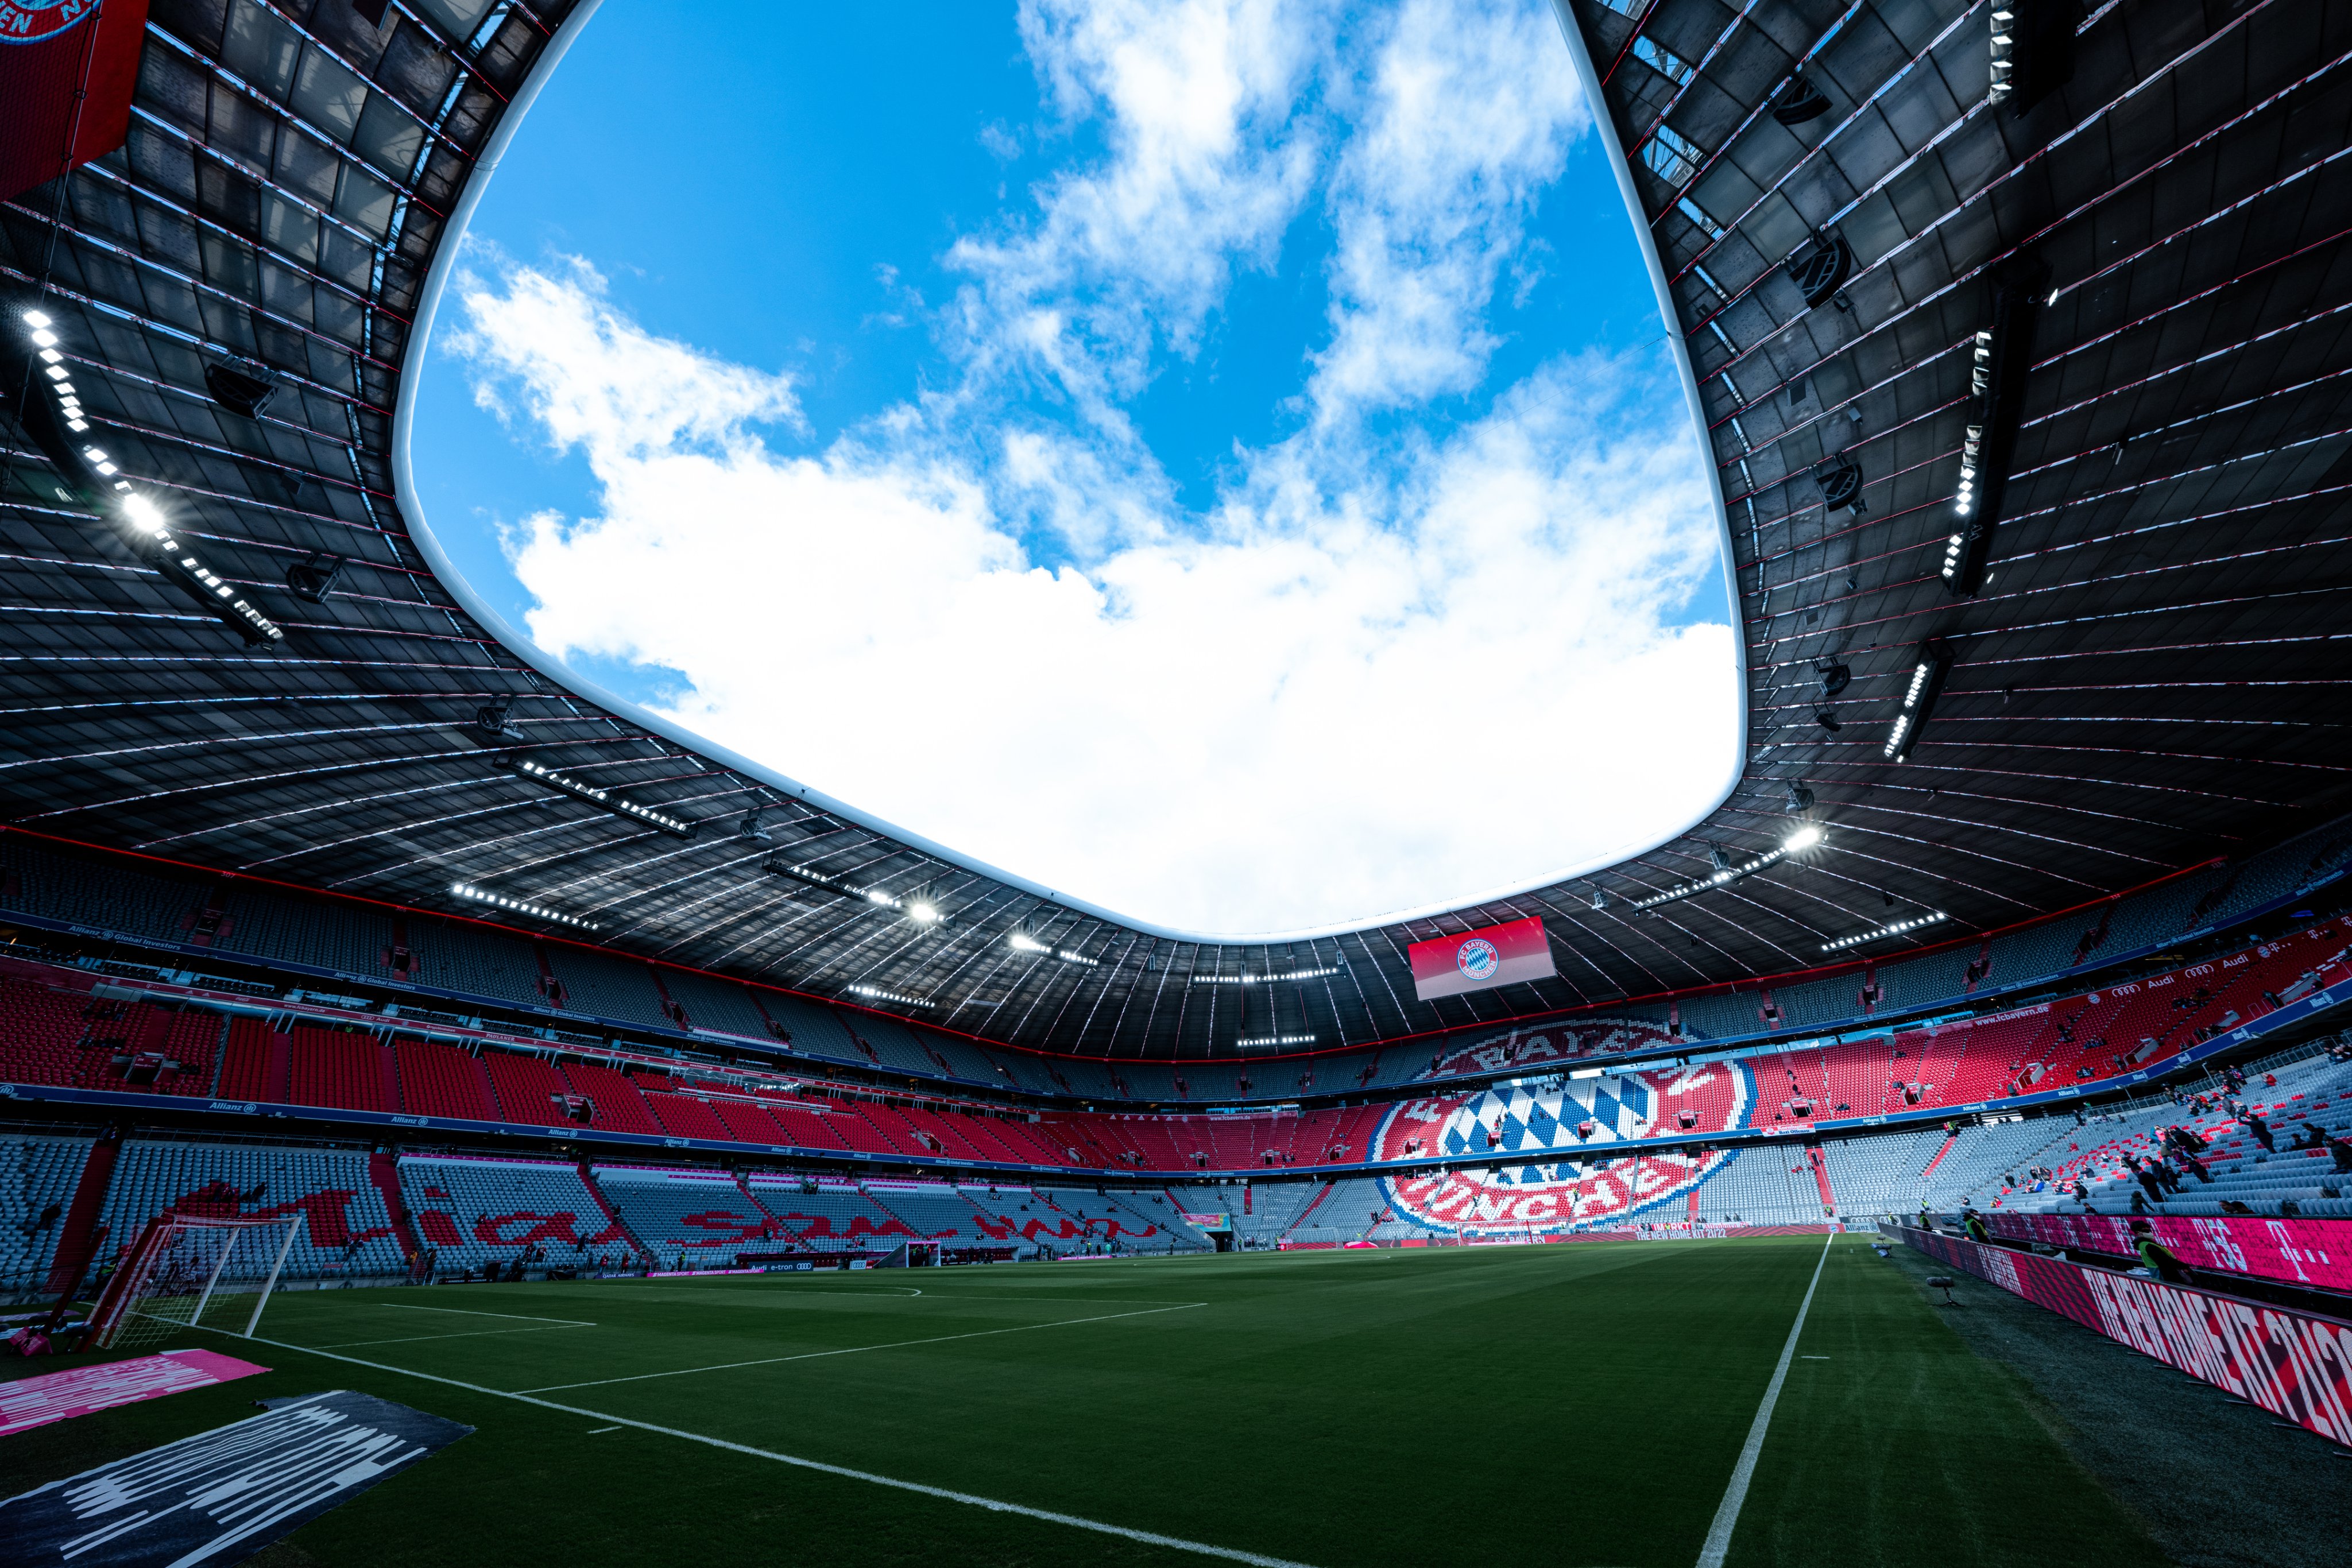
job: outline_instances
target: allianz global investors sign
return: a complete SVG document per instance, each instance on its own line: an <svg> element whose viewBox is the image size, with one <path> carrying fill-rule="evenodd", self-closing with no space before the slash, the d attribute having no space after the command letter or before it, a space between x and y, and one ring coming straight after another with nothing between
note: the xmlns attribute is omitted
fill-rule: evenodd
<svg viewBox="0 0 2352 1568"><path fill-rule="evenodd" d="M1418 998L1424 1000L1552 977L1557 971L1541 918L1532 917L1453 936L1412 944L1408 951Z"/></svg>

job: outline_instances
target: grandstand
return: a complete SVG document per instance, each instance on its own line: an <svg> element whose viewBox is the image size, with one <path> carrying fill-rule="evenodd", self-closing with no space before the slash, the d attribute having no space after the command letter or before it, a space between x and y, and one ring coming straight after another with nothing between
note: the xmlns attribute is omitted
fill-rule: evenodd
<svg viewBox="0 0 2352 1568"><path fill-rule="evenodd" d="M599 690L505 630L442 554L407 463L416 382L475 201L594 4L152 2L120 37L121 139L0 200L0 507L12 570L0 669L0 1289L27 1355L0 1363L0 1498L324 1388L362 1390L474 1433L295 1534L291 1562L637 1557L651 1540L712 1560L1368 1563L1556 1555L1565 1430L1578 1562L2327 1562L2341 1552L2334 1468L2352 1445L2352 729L2336 723L2352 428L2344 14L2333 6L1557 0L1564 47L1651 279L1720 507L1745 703L1737 781L1704 818L1637 855L1453 908L1265 938L1153 925L967 859ZM199 1320L169 1342L266 1362L251 1380L17 1428L12 1384L122 1358L76 1335L152 1229L226 1218L294 1222L257 1339ZM1422 985L1424 954L1533 920L1550 972L1448 990ZM2297 1499L2286 1521L2184 1519L2145 1476L2196 1462L2219 1491ZM1424 1411L1441 1398L1496 1506L1432 1491ZM1684 751L1667 715L1653 735L1596 738L1659 768Z"/></svg>

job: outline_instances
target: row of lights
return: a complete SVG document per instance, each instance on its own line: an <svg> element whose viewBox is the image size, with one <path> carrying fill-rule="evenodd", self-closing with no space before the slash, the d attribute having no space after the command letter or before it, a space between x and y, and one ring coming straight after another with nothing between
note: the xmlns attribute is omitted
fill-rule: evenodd
<svg viewBox="0 0 2352 1568"><path fill-rule="evenodd" d="M761 864L762 872L805 883L824 891L861 899L878 907L903 910L913 922L927 926L941 923L946 915L933 904L921 898L907 903L879 886L857 886L806 865L792 866L773 858Z"/></svg>
<svg viewBox="0 0 2352 1568"><path fill-rule="evenodd" d="M1024 933L1015 931L1007 938L1008 946L1020 952L1052 956L1063 961L1088 967L1098 967L1098 960L1067 949L1059 949L1047 943L1041 942Z"/></svg>
<svg viewBox="0 0 2352 1568"><path fill-rule="evenodd" d="M847 988L853 993L874 999L907 1006L929 1009L935 1006L932 1002L863 983L856 983Z"/></svg>
<svg viewBox="0 0 2352 1568"><path fill-rule="evenodd" d="M2015 63L2012 57L2015 16L2012 9L2002 7L1990 12L1990 73L1989 101L1998 106L2010 98Z"/></svg>
<svg viewBox="0 0 2352 1568"><path fill-rule="evenodd" d="M161 509L119 474L119 468L105 451L92 444L80 448L79 456L102 481L110 481L118 507L144 544L143 551L163 571L223 619L234 618L250 642L272 643L283 642L286 633L222 579L203 565L191 547L179 539ZM89 421L64 362L51 318L39 309L27 309L21 314L66 428L78 436L89 431Z"/></svg>
<svg viewBox="0 0 2352 1568"><path fill-rule="evenodd" d="M1756 856L1743 864L1721 866L1707 878L1673 888L1634 902L1633 907L1637 913L1738 881L1790 856L1814 848L1825 840L1822 828L1810 824L1798 828L1777 848Z"/></svg>
<svg viewBox="0 0 2352 1568"><path fill-rule="evenodd" d="M602 929L599 925L526 901L509 898L469 883L460 883L451 884L450 892L453 895L536 918L593 931Z"/></svg>
<svg viewBox="0 0 2352 1568"><path fill-rule="evenodd" d="M1875 941L1942 922L1948 917L1942 912L1930 912L1925 915L1823 943L1821 949L1824 953L1836 951L1864 943Z"/></svg>
<svg viewBox="0 0 2352 1568"><path fill-rule="evenodd" d="M1190 977L1189 983L1244 985L1297 982L1328 977L1345 972L1344 967L1336 966L1274 974L1228 976L1195 974Z"/></svg>
<svg viewBox="0 0 2352 1568"><path fill-rule="evenodd" d="M1313 1043L1318 1038L1313 1033L1277 1035L1235 1040L1233 1044L1237 1048L1276 1047Z"/></svg>
<svg viewBox="0 0 2352 1568"><path fill-rule="evenodd" d="M532 780L684 839L695 837L696 825L664 811L646 807L580 779L524 758L505 758L500 764Z"/></svg>
<svg viewBox="0 0 2352 1568"><path fill-rule="evenodd" d="M1883 747L1883 757L1891 761L1906 760L1941 690L1945 674L1953 660L1949 648L1938 639L1930 639L1919 645L1911 677L1899 710Z"/></svg>

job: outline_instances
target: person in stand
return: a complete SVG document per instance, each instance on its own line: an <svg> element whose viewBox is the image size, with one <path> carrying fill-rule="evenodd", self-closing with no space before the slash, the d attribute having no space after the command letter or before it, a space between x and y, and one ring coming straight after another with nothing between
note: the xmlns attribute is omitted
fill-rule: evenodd
<svg viewBox="0 0 2352 1568"><path fill-rule="evenodd" d="M2194 1176L2203 1184L2211 1185L2212 1177L2208 1168L2197 1155L2185 1148L2179 1148L2174 1151L2172 1158L2182 1171Z"/></svg>
<svg viewBox="0 0 2352 1568"><path fill-rule="evenodd" d="M2145 1219L2135 1219L2129 1223L2135 1249L2146 1268L2169 1283L2183 1284L2190 1283L2188 1270L2179 1259L2154 1237L2152 1225Z"/></svg>
<svg viewBox="0 0 2352 1568"><path fill-rule="evenodd" d="M2266 1122L2258 1113L2249 1109L2238 1119L2267 1152L2276 1152L2275 1134Z"/></svg>
<svg viewBox="0 0 2352 1568"><path fill-rule="evenodd" d="M2336 1134L2329 1134L2325 1136L2324 1145L2332 1159L2335 1171L2339 1174L2352 1173L2352 1143Z"/></svg>
<svg viewBox="0 0 2352 1568"><path fill-rule="evenodd" d="M1962 1228L1970 1239L1982 1243L1990 1244L1992 1238L1981 1216L1972 1207L1964 1208L1962 1214Z"/></svg>
<svg viewBox="0 0 2352 1568"><path fill-rule="evenodd" d="M2163 1202L2166 1195L2160 1177L2157 1174L2152 1162L2138 1162L2132 1166L2135 1176L2149 1201L2159 1204Z"/></svg>

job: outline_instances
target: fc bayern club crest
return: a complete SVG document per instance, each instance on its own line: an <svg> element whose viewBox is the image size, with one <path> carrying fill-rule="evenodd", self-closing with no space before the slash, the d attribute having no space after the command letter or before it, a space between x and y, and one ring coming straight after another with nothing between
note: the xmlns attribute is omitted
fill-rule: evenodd
<svg viewBox="0 0 2352 1568"><path fill-rule="evenodd" d="M1723 1151L1642 1145L1652 1137L1726 1133L1746 1126L1754 1100L1754 1082L1745 1063L1647 1069L1537 1086L1522 1083L1404 1102L1391 1111L1372 1139L1374 1158L1398 1162L1470 1157L1480 1162L1423 1176L1383 1178L1392 1215L1458 1235L1557 1231L1617 1223L1648 1213L1685 1208L1690 1196L1732 1157Z"/></svg>
<svg viewBox="0 0 2352 1568"><path fill-rule="evenodd" d="M17 45L39 43L67 32L98 10L99 0L55 0L48 4L35 3L31 0L0 0L0 44Z"/></svg>
<svg viewBox="0 0 2352 1568"><path fill-rule="evenodd" d="M1493 943L1484 938L1473 938L1460 945L1456 956L1456 965L1460 971L1470 979L1482 980L1491 977L1499 967L1499 954Z"/></svg>

